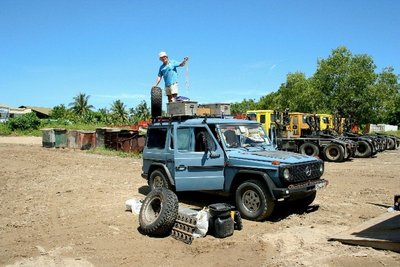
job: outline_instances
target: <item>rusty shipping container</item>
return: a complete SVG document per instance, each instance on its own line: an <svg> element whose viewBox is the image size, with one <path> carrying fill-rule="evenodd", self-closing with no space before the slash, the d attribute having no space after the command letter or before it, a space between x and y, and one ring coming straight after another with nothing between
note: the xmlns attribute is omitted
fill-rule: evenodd
<svg viewBox="0 0 400 267"><path fill-rule="evenodd" d="M97 128L96 131L96 147L99 148L104 148L105 146L105 135L107 128Z"/></svg>
<svg viewBox="0 0 400 267"><path fill-rule="evenodd" d="M117 128L108 128L107 130L106 128L104 140L105 148L110 149L117 150L118 148L118 137L119 133L121 130Z"/></svg>
<svg viewBox="0 0 400 267"><path fill-rule="evenodd" d="M65 129L60 128L56 128L54 129L55 141L55 147L58 148L66 148L67 146L67 130Z"/></svg>
<svg viewBox="0 0 400 267"><path fill-rule="evenodd" d="M54 129L50 128L46 128L48 129L42 129L42 146L47 148L51 148L55 146L55 138Z"/></svg>
<svg viewBox="0 0 400 267"><path fill-rule="evenodd" d="M67 135L67 146L68 148L77 149L78 147L78 130L68 130Z"/></svg>
<svg viewBox="0 0 400 267"><path fill-rule="evenodd" d="M121 130L118 134L118 148L116 149L126 152L142 152L144 147L144 136L140 136L138 130Z"/></svg>
<svg viewBox="0 0 400 267"><path fill-rule="evenodd" d="M95 148L96 142L96 132L94 131L78 131L78 148L80 148L82 150L86 150Z"/></svg>

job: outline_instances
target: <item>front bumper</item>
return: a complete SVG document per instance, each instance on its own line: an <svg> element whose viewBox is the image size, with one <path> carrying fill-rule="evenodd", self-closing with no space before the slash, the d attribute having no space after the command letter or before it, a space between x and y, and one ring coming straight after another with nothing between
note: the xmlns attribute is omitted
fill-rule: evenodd
<svg viewBox="0 0 400 267"><path fill-rule="evenodd" d="M298 183L289 185L287 188L274 188L272 191L274 195L275 199L279 200L289 198L292 194L296 193L303 193L301 192L307 193L311 191L320 189L325 187L328 185L328 181L324 179L317 179L315 180L310 180L303 182Z"/></svg>

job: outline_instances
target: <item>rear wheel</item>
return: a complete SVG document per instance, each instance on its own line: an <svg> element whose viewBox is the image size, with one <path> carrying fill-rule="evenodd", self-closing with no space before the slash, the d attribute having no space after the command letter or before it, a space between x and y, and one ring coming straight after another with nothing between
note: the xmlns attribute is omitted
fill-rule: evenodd
<svg viewBox="0 0 400 267"><path fill-rule="evenodd" d="M171 184L169 182L166 176L162 170L158 169L156 170L154 170L150 175L148 182L150 189L153 190L157 188L163 187L169 189L169 190L173 190L173 188Z"/></svg>
<svg viewBox="0 0 400 267"><path fill-rule="evenodd" d="M304 154L310 156L318 156L319 154L319 150L317 146L315 144L311 143L305 143L301 145L299 150L301 154Z"/></svg>
<svg viewBox="0 0 400 267"><path fill-rule="evenodd" d="M272 197L263 183L257 180L251 180L241 183L237 189L235 194L235 198L236 206L240 213L243 218L250 220L256 221L260 221L264 220L269 216L270 216L274 209L275 203Z"/></svg>
<svg viewBox="0 0 400 267"><path fill-rule="evenodd" d="M344 159L344 149L342 146L333 143L326 146L323 151L324 155L325 159L332 162L342 162Z"/></svg>

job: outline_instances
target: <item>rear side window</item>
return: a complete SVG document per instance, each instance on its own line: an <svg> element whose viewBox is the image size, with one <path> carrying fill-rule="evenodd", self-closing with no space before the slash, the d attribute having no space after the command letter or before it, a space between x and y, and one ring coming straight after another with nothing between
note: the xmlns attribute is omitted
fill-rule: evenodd
<svg viewBox="0 0 400 267"><path fill-rule="evenodd" d="M193 151L193 140L192 135L193 137L193 132L191 128L178 128L177 131L177 147L179 151Z"/></svg>
<svg viewBox="0 0 400 267"><path fill-rule="evenodd" d="M165 128L151 128L153 129L149 129L147 135L147 147L152 149L156 148L157 149L164 149L166 144L167 133L167 129Z"/></svg>

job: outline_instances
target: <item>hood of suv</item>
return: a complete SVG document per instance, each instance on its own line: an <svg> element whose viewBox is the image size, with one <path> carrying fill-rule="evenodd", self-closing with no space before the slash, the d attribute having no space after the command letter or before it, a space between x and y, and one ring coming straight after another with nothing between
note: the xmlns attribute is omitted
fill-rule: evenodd
<svg viewBox="0 0 400 267"><path fill-rule="evenodd" d="M283 164L296 164L306 162L314 161L318 161L318 159L314 157L309 156L297 153L282 151L274 150L276 151L252 151L236 150L227 151L227 154L229 161L252 161L261 163L262 162L269 163L273 161L278 161Z"/></svg>

